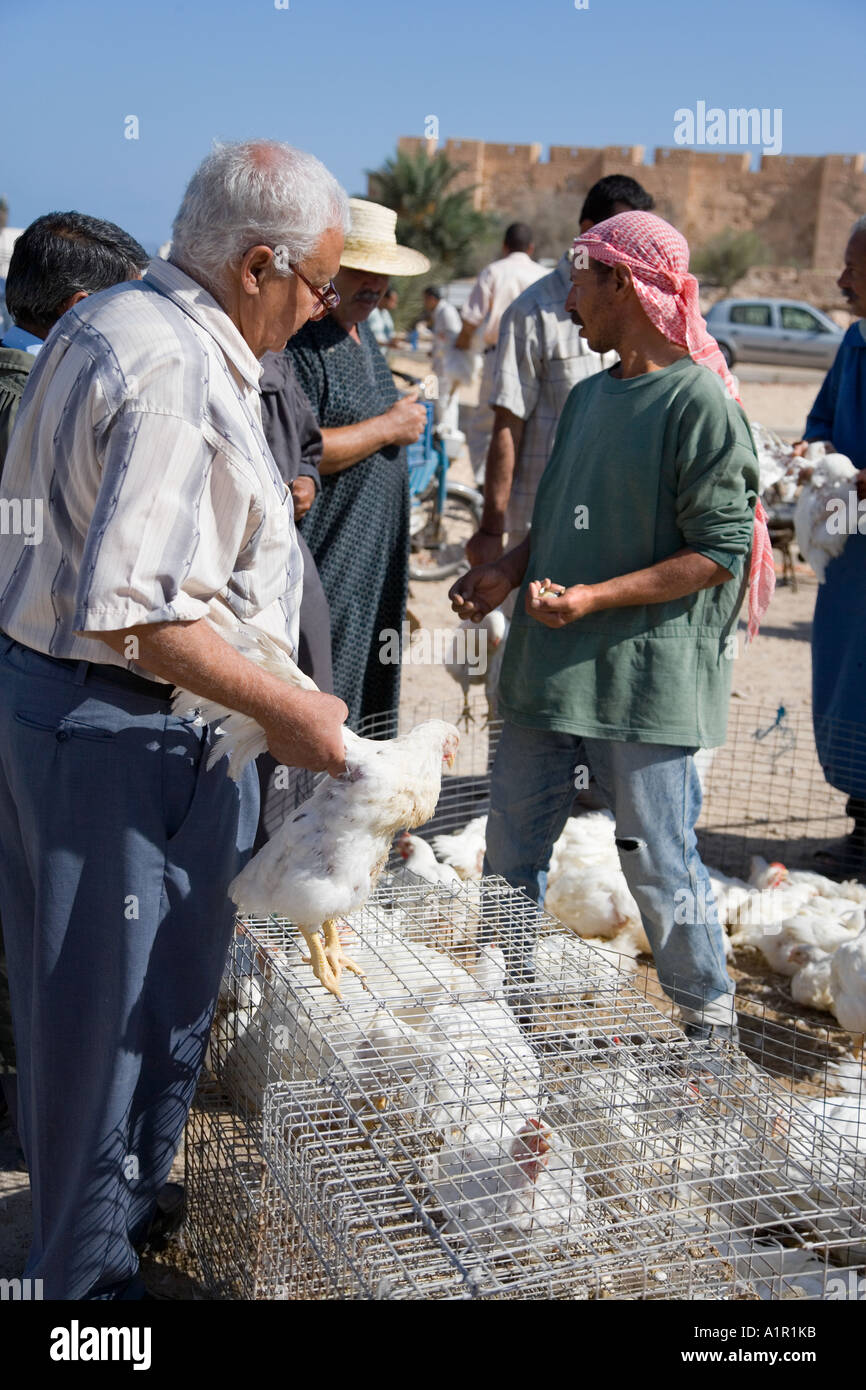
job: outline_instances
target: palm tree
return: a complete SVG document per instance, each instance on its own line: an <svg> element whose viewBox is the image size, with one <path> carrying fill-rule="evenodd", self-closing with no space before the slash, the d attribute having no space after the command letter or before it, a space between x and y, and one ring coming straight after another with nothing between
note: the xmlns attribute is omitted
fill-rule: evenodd
<svg viewBox="0 0 866 1390"><path fill-rule="evenodd" d="M477 250L479 243L489 239L496 220L474 209L471 200L472 189L448 190L463 167L452 164L443 151L438 152L431 157L419 150L413 156L399 151L394 159L387 159L379 170L367 171L370 181L370 197L398 212L397 235L400 242L424 253L436 264L457 277L477 270Z"/></svg>

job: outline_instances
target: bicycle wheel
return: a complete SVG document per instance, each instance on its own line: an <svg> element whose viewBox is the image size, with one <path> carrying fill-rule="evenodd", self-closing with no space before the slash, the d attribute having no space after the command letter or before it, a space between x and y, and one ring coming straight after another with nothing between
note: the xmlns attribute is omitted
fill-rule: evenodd
<svg viewBox="0 0 866 1390"><path fill-rule="evenodd" d="M446 496L442 516L437 516L436 504L437 498L435 484L418 505L423 510L421 522L412 525L412 548L409 567L410 577L417 580L437 580L454 575L469 568L465 555L465 546L480 524L483 500L476 490L462 484L449 482L446 486Z"/></svg>

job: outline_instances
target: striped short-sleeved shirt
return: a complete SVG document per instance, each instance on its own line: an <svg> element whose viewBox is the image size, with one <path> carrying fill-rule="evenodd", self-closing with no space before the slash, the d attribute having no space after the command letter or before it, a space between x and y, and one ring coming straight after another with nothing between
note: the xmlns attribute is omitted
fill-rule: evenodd
<svg viewBox="0 0 866 1390"><path fill-rule="evenodd" d="M564 255L555 270L526 289L506 311L502 318L496 358L494 384L490 405L503 407L525 422L507 512L507 532L517 539L529 529L538 484L552 451L559 419L571 390L579 382L616 362L615 352L600 356L591 350L564 308L571 284L570 258Z"/></svg>
<svg viewBox="0 0 866 1390"><path fill-rule="evenodd" d="M207 615L210 603L222 600L239 618L257 623L288 648L295 650L304 565L295 535L291 496L271 456L262 427L259 390L260 364L227 314L199 284L170 263L154 260L142 281L125 283L80 302L54 327L30 374L10 444L0 492L0 628L21 643L54 656L137 667L88 634L168 621L194 620Z"/></svg>

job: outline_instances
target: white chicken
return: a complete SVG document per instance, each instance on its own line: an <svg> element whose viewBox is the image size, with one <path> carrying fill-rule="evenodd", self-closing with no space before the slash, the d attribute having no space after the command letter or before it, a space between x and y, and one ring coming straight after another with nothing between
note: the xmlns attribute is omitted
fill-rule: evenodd
<svg viewBox="0 0 866 1390"><path fill-rule="evenodd" d="M836 453L828 453L815 460L813 475L804 486L795 508L794 521L796 540L801 552L814 571L819 583L824 583L827 564L843 551L849 532L848 516L850 495L854 490L852 483L857 471L846 456Z"/></svg>
<svg viewBox="0 0 866 1390"><path fill-rule="evenodd" d="M834 1000L832 986L832 962L833 954L816 945L799 944L789 949L788 961L797 968L791 979L791 994L793 999L802 1005L819 1010L832 1011Z"/></svg>
<svg viewBox="0 0 866 1390"><path fill-rule="evenodd" d="M736 946L752 945L762 950L770 937L778 937L785 923L794 916L809 902L818 896L818 890L814 884L789 871L784 864L777 861L770 863L756 856L751 861L749 882L746 893L732 890L725 899L726 922L733 928L731 939ZM773 965L779 954L772 944Z"/></svg>
<svg viewBox="0 0 866 1390"><path fill-rule="evenodd" d="M455 889L462 888L463 880L457 870L448 864L439 862L430 844L419 836L404 831L397 839L395 847L404 864L406 872L432 885Z"/></svg>
<svg viewBox="0 0 866 1390"><path fill-rule="evenodd" d="M758 948L774 972L792 977L792 997L810 1007L832 1011L835 994L830 963L836 950L851 943L866 925L863 886L854 882L839 884L811 871L788 870L783 864L756 858L752 861L748 891L732 890L723 898L734 945Z"/></svg>
<svg viewBox="0 0 866 1390"><path fill-rule="evenodd" d="M866 1156L866 1081L861 1063L855 1058L849 1057L827 1067L827 1079L829 1084L835 1083L841 1090L841 1094L814 1098L804 1102L807 1107L827 1131L845 1139Z"/></svg>
<svg viewBox="0 0 866 1390"><path fill-rule="evenodd" d="M720 870L706 866L719 920L724 926L736 924L738 911L750 898L755 891L749 883L741 879L723 874Z"/></svg>
<svg viewBox="0 0 866 1390"><path fill-rule="evenodd" d="M576 983L582 997L587 998L597 994L600 983L613 984L633 974L637 968L635 957L639 952L636 944L620 936L613 942L603 938L583 938L578 942L572 937L557 933L539 937L535 954L536 988L547 993L554 982L560 982L573 992ZM589 956L584 948L590 948L594 954Z"/></svg>
<svg viewBox="0 0 866 1390"><path fill-rule="evenodd" d="M478 882L464 882L453 867L438 862L429 844L420 837L405 832L398 837L395 846L404 863L390 875L393 886L418 888L420 894L416 910L425 913L430 942L442 948L475 943L481 918L481 888Z"/></svg>
<svg viewBox="0 0 866 1390"><path fill-rule="evenodd" d="M510 623L500 609L494 609L477 623L465 618L455 629L455 653L450 660L443 662L445 668L463 691L464 703L460 718L467 729L474 720L470 710L469 697L472 687L484 687L488 711L485 725L496 718L496 697L504 651ZM476 661L469 660L471 648L463 645L473 640L479 643ZM466 652L462 659L456 659L456 652ZM467 634L461 638L456 635Z"/></svg>
<svg viewBox="0 0 866 1390"><path fill-rule="evenodd" d="M809 1237L833 1241L835 1257L846 1264L859 1265L866 1262L866 1248L862 1219L862 1189L866 1171L866 1114L861 1063L849 1058L827 1069L827 1082L836 1081L843 1093L838 1096L822 1096L804 1100L795 1096L775 1116L768 1137L768 1174L780 1176L782 1184L777 1196L766 1200L767 1214L782 1215L796 1227L802 1227ZM775 1146L781 1146L787 1159L780 1173ZM850 1235L852 1244L840 1244Z"/></svg>
<svg viewBox="0 0 866 1390"><path fill-rule="evenodd" d="M427 1161L427 1173L443 1219L442 1233L449 1236L465 1234L481 1242L498 1243L516 1233L534 1236L544 1232L561 1240L575 1234L586 1219L587 1195L583 1167L567 1137L554 1131L535 1116L526 1117L503 1151L503 1137L491 1134L485 1124L473 1124L449 1133L446 1145Z"/></svg>
<svg viewBox="0 0 866 1390"><path fill-rule="evenodd" d="M306 801L249 862L228 888L239 910L252 914L288 916L306 939L314 974L339 999L342 968L355 972L359 969L343 952L335 919L364 905L388 856L393 836L403 826L416 827L432 817L439 796L443 763L452 765L460 737L454 726L432 719L401 737L386 741L364 739L345 728L346 772L337 778L325 778ZM254 719L179 689L172 700L175 713L196 712L204 722L220 724L222 734L211 757L228 756L230 775L236 778L249 761L267 748L264 732ZM285 682L306 689L316 689L279 644L258 628L242 623L211 605L214 623L230 643L257 664Z"/></svg>
<svg viewBox="0 0 866 1390"><path fill-rule="evenodd" d="M349 1072L348 1088L358 1119L369 1132L395 1125L440 1138L427 1170L429 1189L423 1198L450 1235L472 1234L473 1240L552 1232L561 1240L576 1229L585 1214L586 1196L581 1164L567 1139L541 1120L546 1098L539 1058L502 997L506 962L498 945L480 949L471 972L427 945L402 939L398 926L369 921L362 937L344 928L352 953L366 974L367 990L352 976L345 981L348 1007L342 1006L301 971L297 947L272 951L272 975L233 1046L222 1048L220 1078L233 1102L263 1114L286 1093L279 1083L332 1076L337 1065Z"/></svg>
<svg viewBox="0 0 866 1390"><path fill-rule="evenodd" d="M751 874L754 882L785 883L797 889L808 890L810 898L821 898L825 900L846 899L846 909L849 905L866 906L866 886L855 880L834 881L815 871L798 869L792 870L778 863L770 865L756 855L751 862Z"/></svg>
<svg viewBox="0 0 866 1390"><path fill-rule="evenodd" d="M544 907L573 931L595 946L605 947L626 958L650 950L638 909L628 889L615 846L613 817L606 811L570 817L552 852ZM434 836L432 845L443 867L448 865L464 879L480 877L484 857L487 817L479 816L470 821L460 834ZM433 881L435 872L428 863L426 850L418 852Z"/></svg>
<svg viewBox="0 0 866 1390"><path fill-rule="evenodd" d="M801 462L793 453L794 446L785 442L773 431L768 429L756 421L751 421L751 430L757 453L759 468L759 492L763 497L771 489L786 479L786 475L796 466L798 470Z"/></svg>
<svg viewBox="0 0 866 1390"><path fill-rule="evenodd" d="M481 815L470 820L460 833L450 835L442 833L433 837L431 843L437 857L440 862L453 868L463 880L474 878L481 876L486 845L487 815Z"/></svg>
<svg viewBox="0 0 866 1390"><path fill-rule="evenodd" d="M815 947L831 955L844 944L855 938L862 925L862 908L840 917L827 911L821 900L814 900L785 921L780 928L773 928L761 934L756 930L750 938L751 944L758 946L771 968L779 974L793 976L801 968L798 962L790 957L795 946Z"/></svg>
<svg viewBox="0 0 866 1390"><path fill-rule="evenodd" d="M261 1109L268 1086L274 1082L320 1079L338 1061L361 1071L366 1089L381 1088L384 1081L402 1074L399 1062L406 1062L413 1081L438 1058L440 1049L430 1041L430 1023L425 1037L418 1037L418 1020L428 1020L440 1004L461 1000L484 1001L484 990L471 974L447 955L419 942L404 940L398 913L389 912L386 920L369 924L362 941L345 925L341 931L366 979L350 975L343 980L343 1004L307 973L299 946L274 949L269 956L270 978L253 1012L225 1047L220 1076L233 1100L255 1110ZM512 1040L527 1047L509 1010L505 1010ZM533 1089L537 1082L537 1067L530 1051L529 1062Z"/></svg>
<svg viewBox="0 0 866 1390"><path fill-rule="evenodd" d="M569 818L552 854L544 908L579 936L618 941L620 934L637 944L640 951L650 952L639 910L628 888L616 850L613 818L606 811Z"/></svg>
<svg viewBox="0 0 866 1390"><path fill-rule="evenodd" d="M833 1010L838 1021L844 1029L856 1034L866 1034L866 931L860 931L854 939L839 946L833 955L831 973L831 985L834 997Z"/></svg>

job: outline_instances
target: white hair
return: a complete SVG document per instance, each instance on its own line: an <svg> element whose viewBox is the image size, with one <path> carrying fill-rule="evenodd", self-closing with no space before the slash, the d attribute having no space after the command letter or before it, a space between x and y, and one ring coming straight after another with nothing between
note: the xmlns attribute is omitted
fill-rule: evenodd
<svg viewBox="0 0 866 1390"><path fill-rule="evenodd" d="M217 296L227 289L227 269L240 261L247 249L258 244L282 248L275 262L278 273L288 273L289 264L301 262L312 253L324 233L331 228L349 229L349 207L346 193L333 176L315 156L278 142L255 141L216 145L191 178L173 224L170 260Z"/></svg>

